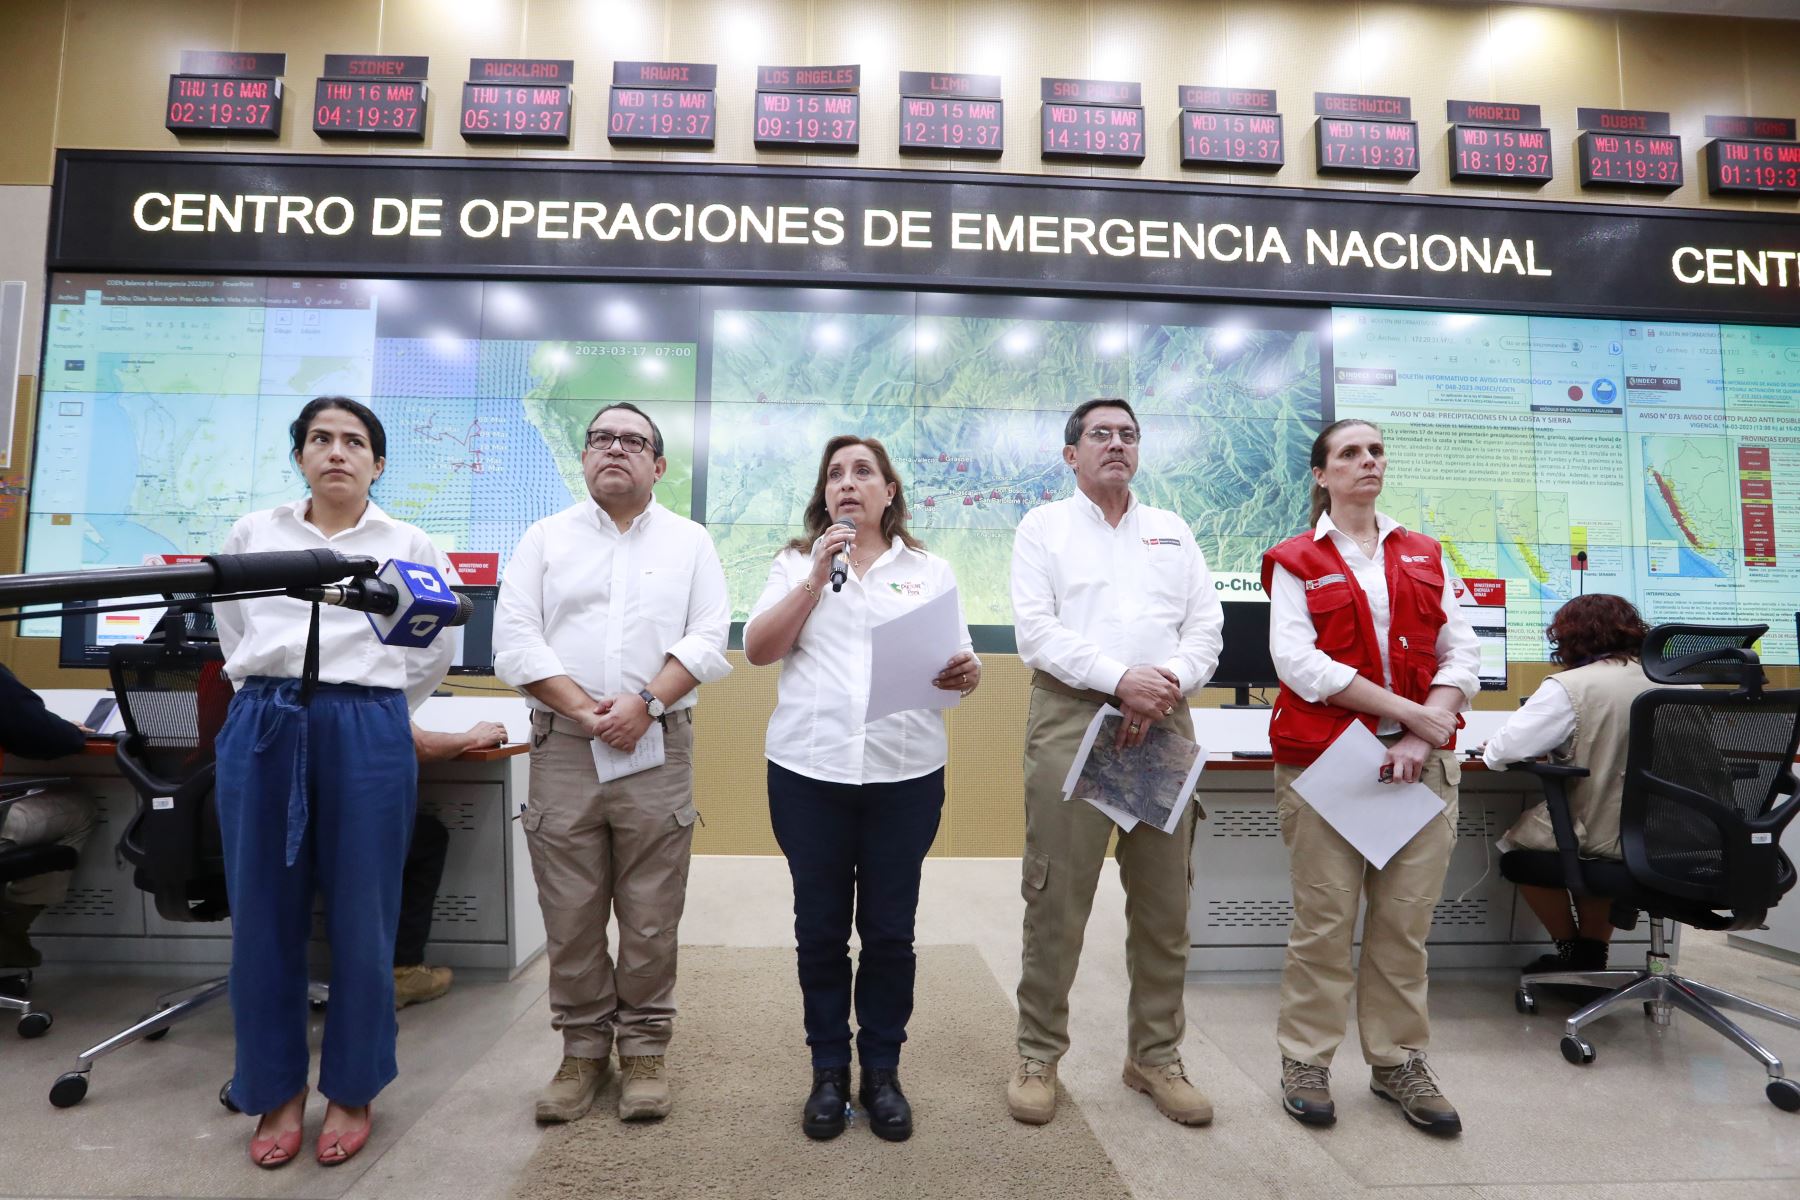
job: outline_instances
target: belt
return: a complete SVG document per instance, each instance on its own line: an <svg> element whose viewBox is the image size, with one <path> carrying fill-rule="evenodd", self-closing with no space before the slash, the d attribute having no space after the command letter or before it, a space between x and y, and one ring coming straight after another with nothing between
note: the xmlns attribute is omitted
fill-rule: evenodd
<svg viewBox="0 0 1800 1200"><path fill-rule="evenodd" d="M1077 688L1067 684L1047 672L1034 669L1031 679L1031 686L1059 695L1099 705L1110 705L1122 709L1122 703L1117 697L1097 690Z"/></svg>
<svg viewBox="0 0 1800 1200"><path fill-rule="evenodd" d="M541 737L551 731L586 740L594 740L585 728L564 716L533 708L530 719L533 731ZM691 723L693 719L693 707L666 712L656 719L666 730L684 722Z"/></svg>

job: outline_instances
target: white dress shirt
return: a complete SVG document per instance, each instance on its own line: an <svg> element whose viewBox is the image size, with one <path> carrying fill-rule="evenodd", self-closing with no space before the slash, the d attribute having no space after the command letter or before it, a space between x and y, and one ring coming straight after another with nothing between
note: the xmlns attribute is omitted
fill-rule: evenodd
<svg viewBox="0 0 1800 1200"><path fill-rule="evenodd" d="M1304 700L1320 704L1345 689L1357 678L1357 669L1316 649L1316 631L1306 604L1303 584L1289 571L1277 563L1271 577L1270 649L1277 676ZM1399 524L1385 514L1376 513L1378 539L1375 556L1366 555L1351 537L1338 529L1327 512L1320 515L1313 534L1315 541L1330 537L1368 600L1387 688L1392 689L1392 672L1387 653L1392 612L1385 567L1386 543ZM1479 642L1456 597L1453 574L1445 563L1442 603L1446 617L1435 644L1439 664L1431 685L1456 687L1464 697L1459 711L1466 711L1479 687ZM1385 718L1376 731L1381 734L1399 733L1401 725Z"/></svg>
<svg viewBox="0 0 1800 1200"><path fill-rule="evenodd" d="M895 540L860 576L852 571L840 592L824 590L783 661L776 706L766 735L766 757L778 765L809 778L854 785L912 780L945 766L948 744L941 710L908 710L864 723L871 688L871 629L957 587L953 570L946 560ZM752 609L748 627L801 584L811 571L811 556L789 548L775 558L766 587ZM961 651L973 648L958 596L958 613L962 626ZM943 664L932 664L934 677Z"/></svg>
<svg viewBox="0 0 1800 1200"><path fill-rule="evenodd" d="M1149 664L1174 672L1185 695L1205 685L1215 671L1222 646L1223 612L1206 562L1186 522L1173 512L1140 504L1134 496L1116 528L1108 524L1100 507L1078 489L1071 497L1030 510L1016 529L1011 569L1011 597L1018 650L1025 665L1048 672L1069 686L1116 695L1120 678L1132 665Z"/></svg>
<svg viewBox="0 0 1800 1200"><path fill-rule="evenodd" d="M653 501L623 532L591 497L531 525L511 557L499 591L493 637L496 677L514 688L565 674L594 698L644 689L672 655L702 684L723 678L731 669L725 655L730 613L724 573L706 529ZM667 707L678 710L694 706L697 692L692 690ZM527 695L527 704L548 711L547 706Z"/></svg>
<svg viewBox="0 0 1800 1200"><path fill-rule="evenodd" d="M1553 676L1546 679L1518 711L1509 717L1503 726L1487 740L1482 759L1491 770L1503 771L1508 763L1535 759L1559 749L1571 749L1577 722L1572 702L1565 687Z"/></svg>
<svg viewBox="0 0 1800 1200"><path fill-rule="evenodd" d="M310 499L304 499L246 515L235 523L220 550L224 553L329 549L348 555L364 555L385 563L389 558L434 565L452 585L458 580L447 558L419 528L391 518L371 500L354 526L329 537L306 518ZM447 629L423 649L383 645L363 612L326 605L320 611L320 681L396 689L405 692L409 709L416 709L444 678L453 659L456 640ZM298 679L302 675L309 617L309 603L285 596L216 604L215 615L227 675L236 687L252 676Z"/></svg>

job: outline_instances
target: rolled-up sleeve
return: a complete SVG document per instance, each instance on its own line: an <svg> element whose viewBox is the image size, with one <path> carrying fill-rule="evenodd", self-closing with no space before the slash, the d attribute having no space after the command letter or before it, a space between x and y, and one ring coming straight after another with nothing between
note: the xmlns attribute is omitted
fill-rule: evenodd
<svg viewBox="0 0 1800 1200"><path fill-rule="evenodd" d="M1322 703L1351 685L1357 674L1354 667L1336 661L1317 648L1315 627L1306 605L1304 590L1299 580L1286 568L1276 564L1273 569L1270 591L1270 650L1277 677L1305 701Z"/></svg>
<svg viewBox="0 0 1800 1200"><path fill-rule="evenodd" d="M1183 694L1189 694L1206 684L1216 670L1222 649L1223 612L1204 553L1190 542L1192 552L1189 565L1188 598L1187 609L1179 629L1179 642L1176 652L1164 666L1178 677Z"/></svg>
<svg viewBox="0 0 1800 1200"><path fill-rule="evenodd" d="M697 537L684 635L666 652L681 663L702 685L722 679L730 672L731 666L725 655L730 625L730 605L722 566L710 537L701 529Z"/></svg>
<svg viewBox="0 0 1800 1200"><path fill-rule="evenodd" d="M1432 680L1432 686L1447 686L1456 688L1463 693L1462 710L1471 708L1473 698L1480 689L1479 671L1480 647L1472 626L1456 597L1456 582L1446 569L1442 603L1446 619L1439 631L1436 646L1439 667Z"/></svg>
<svg viewBox="0 0 1800 1200"><path fill-rule="evenodd" d="M1026 666L1046 671L1068 685L1114 694L1127 665L1103 653L1098 646L1063 624L1057 614L1048 547L1043 544L1035 510L1022 521L1015 535L1011 567L1011 596L1016 640L1020 657Z"/></svg>
<svg viewBox="0 0 1800 1200"><path fill-rule="evenodd" d="M494 625L495 675L504 683L514 688L568 673L546 638L543 604L544 536L541 524L529 528L509 561L500 587Z"/></svg>

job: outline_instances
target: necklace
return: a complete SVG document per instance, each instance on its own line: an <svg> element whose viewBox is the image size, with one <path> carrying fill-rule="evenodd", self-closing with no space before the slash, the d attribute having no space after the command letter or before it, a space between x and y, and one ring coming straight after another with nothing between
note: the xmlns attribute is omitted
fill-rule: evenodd
<svg viewBox="0 0 1800 1200"><path fill-rule="evenodd" d="M1352 534L1353 541L1361 548L1366 555L1372 557L1379 540L1379 531L1377 533L1366 538Z"/></svg>

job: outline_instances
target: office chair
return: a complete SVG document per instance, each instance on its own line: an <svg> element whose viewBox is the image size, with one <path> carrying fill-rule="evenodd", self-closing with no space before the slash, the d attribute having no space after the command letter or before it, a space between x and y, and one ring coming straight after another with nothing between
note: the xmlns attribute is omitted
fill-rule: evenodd
<svg viewBox="0 0 1800 1200"><path fill-rule="evenodd" d="M11 882L56 871L72 870L77 865L78 853L73 847L54 843L0 848L0 889ZM35 1038L47 1033L53 1022L52 1013L34 1008L26 995L15 996L0 991L0 1010L19 1012L17 1031L21 1037ZM0 821L8 807L19 801L55 788L69 785L71 781L63 778L34 778L0 783ZM32 973L26 968L20 975L28 987Z"/></svg>
<svg viewBox="0 0 1800 1200"><path fill-rule="evenodd" d="M1620 820L1622 861L1581 859L1565 789L1566 780L1588 774L1583 767L1521 762L1507 767L1535 774L1542 781L1558 849L1509 851L1500 858L1501 873L1508 880L1614 899L1614 925L1633 929L1640 910L1651 918L1651 949L1644 969L1533 973L1522 976L1514 1004L1522 1014L1536 1011L1533 989L1541 985L1580 985L1611 990L1568 1018L1559 1048L1570 1064L1592 1064L1596 1052L1581 1030L1624 1005L1639 1003L1658 1025L1667 1025L1672 1010L1687 1012L1760 1061L1767 1072L1766 1097L1784 1111L1800 1111L1800 1083L1785 1077L1781 1060L1724 1014L1744 1013L1800 1029L1800 1018L1678 974L1671 970L1666 921L1715 931L1755 928L1796 882L1795 867L1779 845L1782 831L1800 808L1794 766L1800 743L1800 690L1768 690L1753 644L1768 627L1673 625L1651 629L1640 652L1645 673L1655 684L1729 684L1732 690L1670 686L1644 692L1632 704Z"/></svg>

